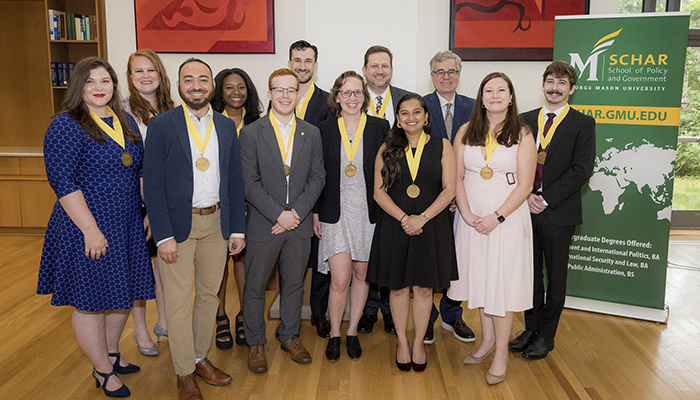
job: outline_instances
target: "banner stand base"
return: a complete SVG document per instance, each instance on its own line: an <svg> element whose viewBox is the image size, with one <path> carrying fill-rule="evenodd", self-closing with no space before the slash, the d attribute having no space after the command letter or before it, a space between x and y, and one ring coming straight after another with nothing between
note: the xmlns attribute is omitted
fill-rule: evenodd
<svg viewBox="0 0 700 400"><path fill-rule="evenodd" d="M663 309L655 309L644 307L621 304L570 296L566 296L565 307L572 309L605 314L624 317L644 320L667 324L669 313L669 308L666 304Z"/></svg>

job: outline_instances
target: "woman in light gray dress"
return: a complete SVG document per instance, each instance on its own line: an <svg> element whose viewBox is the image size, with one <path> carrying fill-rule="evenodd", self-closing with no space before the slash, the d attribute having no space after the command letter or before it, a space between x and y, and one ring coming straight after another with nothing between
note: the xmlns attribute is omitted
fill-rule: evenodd
<svg viewBox="0 0 700 400"><path fill-rule="evenodd" d="M325 167L327 172L327 180L324 190L319 199L314 214L314 230L319 239L319 271L332 274L328 305L331 325L330 337L326 351L326 358L332 362L339 360L341 340L340 329L350 286L350 317L346 337L347 356L356 361L363 353L357 336L357 327L367 296L369 287L365 280L374 227L380 211L373 199L374 160L389 128L388 121L367 115L368 93L363 78L354 71L346 71L337 78L329 96L329 107L336 117L323 121L319 125L323 143Z"/></svg>

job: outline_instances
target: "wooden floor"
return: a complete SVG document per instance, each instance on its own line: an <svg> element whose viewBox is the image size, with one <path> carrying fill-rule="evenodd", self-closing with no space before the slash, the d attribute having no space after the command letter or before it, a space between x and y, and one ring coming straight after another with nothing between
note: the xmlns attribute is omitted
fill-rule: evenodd
<svg viewBox="0 0 700 400"><path fill-rule="evenodd" d="M466 366L461 362L477 345L460 343L448 332L436 326L437 343L428 347L428 368L423 374L402 373L394 366L395 338L383 332L381 320L374 333L359 336L365 353L359 361L350 361L344 353L339 362L331 364L324 357L326 341L318 338L308 321L302 322L302 339L314 358L312 364L300 365L292 362L274 339L275 320L267 324L270 370L264 374L253 374L246 367L247 349L236 346L229 351L212 350L208 358L234 377L234 383L224 387L213 387L199 381L206 399L558 399L700 399L700 246L697 232L674 232L669 259L666 301L671 310L668 325L570 310L564 311L557 336L555 350L544 360L530 361L517 354L510 354L507 380L499 385L490 388L484 380L488 365ZM43 238L39 236L0 236L0 399L105 399L102 390L96 389L90 373L92 366L77 344L70 325L71 309L50 306L48 296L35 295L37 273ZM161 354L156 357L141 356L132 340L133 322L128 320L120 348L128 360L141 366L142 371L122 378L131 390L133 399L177 399L167 339L159 344ZM465 309L464 318L480 337L477 311ZM231 284L228 305L229 315L235 315L238 309L235 285ZM520 314L514 323L513 335L523 328L523 318ZM155 323L155 307L149 304L149 326ZM275 293L268 292L268 303Z"/></svg>

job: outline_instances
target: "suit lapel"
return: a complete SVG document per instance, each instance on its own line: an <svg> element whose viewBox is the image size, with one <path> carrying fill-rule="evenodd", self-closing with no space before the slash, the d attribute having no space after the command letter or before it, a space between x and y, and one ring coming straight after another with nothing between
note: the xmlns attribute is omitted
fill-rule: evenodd
<svg viewBox="0 0 700 400"><path fill-rule="evenodd" d="M455 131L455 127L457 129L466 122L464 117L469 118L469 114L465 113L467 106L465 100L456 93L455 94L455 104L453 112L453 131ZM454 140L454 134L453 137Z"/></svg>
<svg viewBox="0 0 700 400"><path fill-rule="evenodd" d="M431 118L434 124L436 129L440 132L446 132L446 128L438 96L436 92L432 92L434 93L428 97L428 109L431 114ZM444 137L447 138L447 136Z"/></svg>
<svg viewBox="0 0 700 400"><path fill-rule="evenodd" d="M228 167L229 157L229 151L231 144L231 137L229 132L225 131L225 126L220 121L216 112L212 112L212 118L213 118L219 146L219 163L221 167L221 171L227 171Z"/></svg>
<svg viewBox="0 0 700 400"><path fill-rule="evenodd" d="M314 111L317 107L317 102L318 104L320 94L319 89L314 83L314 92L309 101L306 112L304 116L304 121L309 121L313 115Z"/></svg>
<svg viewBox="0 0 700 400"><path fill-rule="evenodd" d="M573 110L571 110L565 117L559 125L554 133L554 135L549 145L547 152L554 151L557 145L561 142L562 138L568 130L574 118L573 115Z"/></svg>
<svg viewBox="0 0 700 400"><path fill-rule="evenodd" d="M301 120L296 117L293 117L297 119L295 131L293 135L294 140L293 145L291 163L290 176L296 165L301 152L302 152L305 141L305 133L302 127Z"/></svg>
<svg viewBox="0 0 700 400"><path fill-rule="evenodd" d="M190 143L189 134L186 121L184 112L188 110L184 110L183 106L179 106L179 114L174 115L174 125L176 133L180 141L187 158L192 165L192 157Z"/></svg>
<svg viewBox="0 0 700 400"><path fill-rule="evenodd" d="M368 120L363 136L363 166L370 165L372 158L376 156L376 154L371 154L372 145L374 140L373 134L375 130L375 125L374 121L368 118Z"/></svg>
<svg viewBox="0 0 700 400"><path fill-rule="evenodd" d="M274 162L282 172L284 175L284 164L281 158L281 154L274 129L272 126L268 115L266 115L262 118L265 118L265 122L261 125L262 131L260 132L262 139L268 146Z"/></svg>

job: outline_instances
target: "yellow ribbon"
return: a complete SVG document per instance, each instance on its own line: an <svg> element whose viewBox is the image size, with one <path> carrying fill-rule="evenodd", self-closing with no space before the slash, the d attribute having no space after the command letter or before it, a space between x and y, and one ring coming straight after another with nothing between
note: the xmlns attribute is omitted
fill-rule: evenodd
<svg viewBox="0 0 700 400"><path fill-rule="evenodd" d="M310 100L315 90L315 85L312 83L310 87L307 91L304 97L304 100L302 104L297 103L297 115L300 119L304 119L307 108Z"/></svg>
<svg viewBox="0 0 700 400"><path fill-rule="evenodd" d="M113 119L113 124L114 128L111 127L92 111L90 111L90 114L95 123L110 137L124 149L125 149L125 141L122 127L120 122L118 118L114 112L108 105L107 108L111 115Z"/></svg>
<svg viewBox="0 0 700 400"><path fill-rule="evenodd" d="M213 127L213 115L210 120L206 131L205 136L204 142L202 142L201 137L195 126L193 121L189 114L188 110L183 100L182 106L186 121L189 133L196 145L202 157L208 145L211 136L211 132Z"/></svg>
<svg viewBox="0 0 700 400"><path fill-rule="evenodd" d="M409 142L405 150L406 154L406 158L408 166L413 182L415 182L417 175L421 158L425 145L427 137L424 131L422 131L419 139L415 154L414 156Z"/></svg>
<svg viewBox="0 0 700 400"><path fill-rule="evenodd" d="M501 127L492 140L491 135L491 133L490 128L486 139L485 145L486 153L486 163L487 165L490 161L496 148L498 147L498 143L496 139L502 132L502 127Z"/></svg>
<svg viewBox="0 0 700 400"><path fill-rule="evenodd" d="M390 89L391 88L387 89L387 95L384 97L381 109L380 110L378 114L376 111L376 106L374 105L372 96L370 96L370 107L369 107L373 115L378 117L380 118L384 118L386 111L388 105L391 100L391 96Z"/></svg>
<svg viewBox="0 0 700 400"><path fill-rule="evenodd" d="M268 114L270 122L275 132L282 159L283 164L285 163L289 152L295 131L296 125L296 119L292 116L292 127L290 137L285 148L280 128L276 119L273 112L271 110Z"/></svg>
<svg viewBox="0 0 700 400"><path fill-rule="evenodd" d="M241 123L236 126L237 130L237 135L240 136L240 132L242 128L244 125L244 119L246 114L246 110L243 106L242 110ZM224 109L222 113L222 115L228 118L230 118L228 114L226 109Z"/></svg>
<svg viewBox="0 0 700 400"><path fill-rule="evenodd" d="M338 118L338 124L341 135L342 140L346 154L351 164L354 157L359 147L359 144L363 135L363 134L367 119L367 114L362 113L353 144L351 146L343 117L342 116Z"/></svg>
<svg viewBox="0 0 700 400"><path fill-rule="evenodd" d="M561 122L565 117L569 111L570 107L568 102L562 111L554 120L548 132L547 138L544 135L544 123L545 125L544 116L544 106L541 110L538 117L538 134L540 142L540 146L542 149L546 149L553 137L556 129Z"/></svg>

